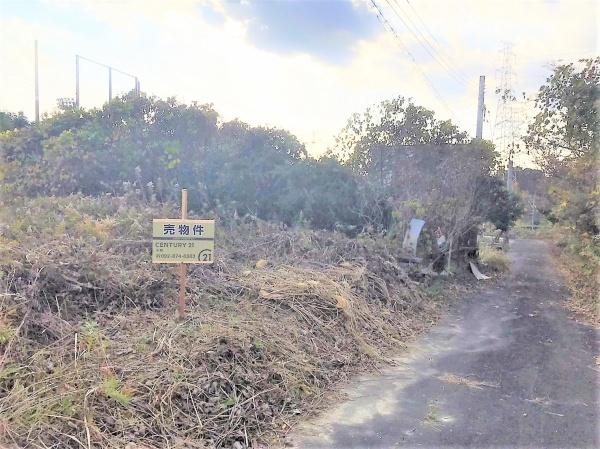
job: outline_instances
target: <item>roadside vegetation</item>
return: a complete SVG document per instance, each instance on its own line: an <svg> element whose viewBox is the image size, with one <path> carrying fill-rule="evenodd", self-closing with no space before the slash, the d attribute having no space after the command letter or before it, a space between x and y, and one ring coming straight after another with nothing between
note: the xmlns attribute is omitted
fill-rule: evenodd
<svg viewBox="0 0 600 449"><path fill-rule="evenodd" d="M485 244L480 244L479 249L479 259L484 267L488 268L495 272L502 273L506 272L510 270L510 260L509 258L502 248L495 247Z"/></svg>
<svg viewBox="0 0 600 449"><path fill-rule="evenodd" d="M189 314L183 322L173 319L178 277L170 267L150 264L149 239L152 217L177 215L174 206L145 202L140 192L124 196L37 198L20 205L4 229L0 263L2 291L1 313L0 434L4 443L15 442L20 446L105 447L258 447L258 442L285 435L298 417L319 408L325 391L354 373L377 367L435 321L454 283L399 262L395 242L365 235L353 239L341 233L297 228L289 229L251 217L222 217L217 235L218 255L214 267L191 266L188 290Z"/></svg>
<svg viewBox="0 0 600 449"><path fill-rule="evenodd" d="M329 154L317 160L307 155L303 145L287 131L223 121L211 106L181 103L131 94L94 110L64 109L34 125L15 113L2 115L0 141L0 389L0 442L20 447L247 448L286 434L297 418L319 407L326 391L350 375L383 364L410 339L433 323L453 292L466 284L465 263L477 256L477 233L484 221L505 232L521 214L520 200L502 187L499 156L489 142L470 139L450 122L437 120L432 112L400 96L352 117ZM178 279L172 267L150 263L151 218L177 217L180 188L190 190L190 217L217 219L215 265L190 267L187 319L175 321L173 308ZM401 250L402 239L412 217L426 220L415 258ZM449 253L453 270L446 272Z"/></svg>
<svg viewBox="0 0 600 449"><path fill-rule="evenodd" d="M553 224L551 235L560 248L560 258L573 296L567 305L581 317L597 326L600 322L600 287L599 283L600 267L600 188L598 182L598 175L600 143L599 135L600 125L599 109L600 101L600 57L557 66L545 85L540 88L536 102L537 114L529 127L526 143L535 156L543 174L543 184L546 188L545 193L540 199L543 206L541 210L547 220ZM547 227L542 227L543 235L548 235Z"/></svg>
<svg viewBox="0 0 600 449"><path fill-rule="evenodd" d="M597 237L593 238L586 236L576 236L568 235L558 242L561 250L560 261L571 292L571 296L567 307L585 321L600 328L600 281L599 277L600 269L600 243Z"/></svg>
<svg viewBox="0 0 600 449"><path fill-rule="evenodd" d="M525 220L521 218L517 220L511 230L511 235L516 238L525 239L533 238L542 239L550 239L554 237L556 233L556 230L553 224L543 216L536 220L535 226L531 226L531 219Z"/></svg>

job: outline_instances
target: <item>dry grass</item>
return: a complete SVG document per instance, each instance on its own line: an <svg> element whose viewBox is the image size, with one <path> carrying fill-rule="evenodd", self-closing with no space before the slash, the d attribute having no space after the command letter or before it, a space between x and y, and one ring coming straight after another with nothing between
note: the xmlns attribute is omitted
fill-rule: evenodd
<svg viewBox="0 0 600 449"><path fill-rule="evenodd" d="M573 312L583 321L600 329L600 241L585 235L579 236L571 236L563 232L560 253L556 256L570 292L570 297L567 303L567 308Z"/></svg>
<svg viewBox="0 0 600 449"><path fill-rule="evenodd" d="M566 279L571 295L567 303L567 307L585 322L600 329L600 272L591 275L581 270L581 268L573 258L565 255L561 256L561 267Z"/></svg>
<svg viewBox="0 0 600 449"><path fill-rule="evenodd" d="M479 259L482 264L486 267L494 271L502 273L510 270L510 259L502 250L491 247L487 245L481 245L479 249Z"/></svg>
<svg viewBox="0 0 600 449"><path fill-rule="evenodd" d="M336 233L288 230L256 221L220 223L217 261L213 267L197 266L190 268L188 318L176 322L172 305L177 286L175 272L169 267L149 263L148 229L152 216L168 216L169 211L120 204L118 199L98 200L71 198L34 205L3 231L10 243L0 250L0 332L5 336L0 345L0 442L25 447L133 447L157 448L252 447L286 433L297 418L319 407L324 391L358 371L375 367L411 337L428 326L438 314L440 302L427 299L394 256L395 250L379 239L350 239ZM32 225L26 221L31 214L39 219Z"/></svg>

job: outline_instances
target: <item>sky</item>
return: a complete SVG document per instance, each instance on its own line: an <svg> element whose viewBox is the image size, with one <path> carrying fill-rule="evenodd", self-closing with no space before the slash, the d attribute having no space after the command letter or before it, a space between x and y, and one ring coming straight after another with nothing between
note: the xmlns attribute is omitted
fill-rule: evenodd
<svg viewBox="0 0 600 449"><path fill-rule="evenodd" d="M512 86L521 98L522 92L531 98L551 72L552 64L600 54L598 35L600 1L590 0L375 0L379 12L369 0L335 0L271 1L241 0L0 0L0 110L24 113L34 118L34 40L38 39L39 51L40 106L42 113L55 111L57 98L75 96L75 53L138 76L143 92L161 97L175 97L182 102L212 103L224 120L237 118L251 124L284 128L297 135L315 157L329 148L351 115L386 99L402 95L436 112L438 118L451 119L474 136L479 75L486 75L486 119L483 138L498 139L496 86L500 83L501 49L509 42L512 46ZM107 69L82 60L80 68L81 104L85 107L101 106L108 98ZM133 88L133 79L113 73L113 95L121 94ZM530 102L524 102L522 118L524 124L530 114Z"/></svg>

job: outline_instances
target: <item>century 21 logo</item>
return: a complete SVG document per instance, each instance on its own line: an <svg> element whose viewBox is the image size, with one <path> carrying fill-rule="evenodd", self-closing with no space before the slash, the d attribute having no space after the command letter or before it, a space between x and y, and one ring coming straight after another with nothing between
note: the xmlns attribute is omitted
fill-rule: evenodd
<svg viewBox="0 0 600 449"><path fill-rule="evenodd" d="M198 261L204 262L208 262L212 261L212 250L210 249L203 249L198 255Z"/></svg>

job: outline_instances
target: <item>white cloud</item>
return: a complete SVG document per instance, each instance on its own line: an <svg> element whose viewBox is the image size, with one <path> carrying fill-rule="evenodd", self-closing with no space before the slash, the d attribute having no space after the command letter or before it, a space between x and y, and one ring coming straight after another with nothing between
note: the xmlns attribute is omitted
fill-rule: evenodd
<svg viewBox="0 0 600 449"><path fill-rule="evenodd" d="M354 58L346 65L334 65L307 55L280 55L255 47L247 40L247 25L245 21L228 17L221 24L202 19L198 5L202 3L225 15L223 5L218 0L165 2L157 0L130 0L119 2L51 2L58 13L92 15L107 26L106 33L117 36L122 44L115 48L104 48L83 30L58 28L51 22L36 23L24 17L0 17L0 82L0 103L4 109L33 112L32 42L34 34L43 41L43 49L60 47L61 51L43 52L42 110L51 110L57 97L73 94L72 57L77 52L107 59L140 76L143 91L162 96L176 96L183 101L211 102L228 119L236 117L254 124L266 124L288 129L299 136L314 154L324 151L352 113L361 111L375 102L401 94L413 97L418 103L435 110L443 118L452 117L471 133L474 129L478 76L487 74L488 108L495 108L493 94L495 69L499 64L499 48L503 41L514 41L519 89L532 91L545 80L539 73L534 77L529 71L559 57L570 59L597 53L596 2L568 1L551 3L536 1L485 2L481 1L411 2L434 35L429 41L444 53L444 58L468 77L468 86L458 86L434 59L420 65L431 80L446 80L435 85L453 112L448 112L393 36L383 30L372 39L356 43ZM415 53L419 50L419 42L388 9L386 15L401 34L403 42ZM86 90L88 104L100 104L106 96L102 82L94 78L97 88ZM415 24L421 24L406 3L399 2Z"/></svg>
<svg viewBox="0 0 600 449"><path fill-rule="evenodd" d="M42 112L52 110L55 105L56 97L61 96L60 92L64 92L68 82L65 76L65 68L54 58L59 51L48 52L48 47L43 47L48 43L52 42L52 47L60 49L74 37L69 31L14 17L0 17L0 104L2 109L13 111L25 110L32 118L34 109L34 42L37 38L39 42L38 56L40 69L39 83L40 89L40 108Z"/></svg>

